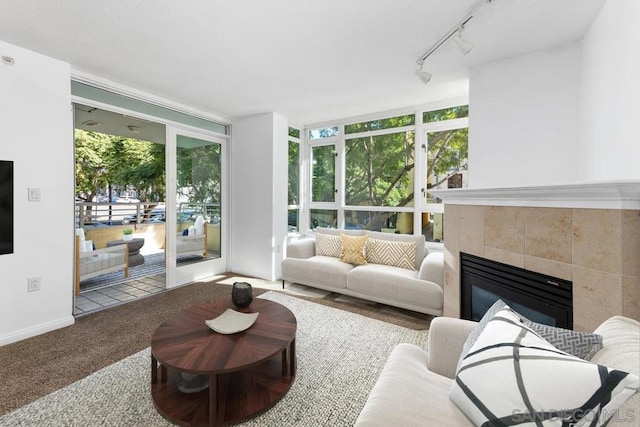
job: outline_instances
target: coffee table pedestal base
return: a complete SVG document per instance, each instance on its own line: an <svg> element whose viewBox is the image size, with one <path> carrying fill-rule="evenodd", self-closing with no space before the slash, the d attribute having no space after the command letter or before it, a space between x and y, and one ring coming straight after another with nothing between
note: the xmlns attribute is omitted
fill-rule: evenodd
<svg viewBox="0 0 640 427"><path fill-rule="evenodd" d="M285 351L282 355L277 355L257 366L228 374L210 375L210 388L196 393L182 393L177 386L178 372L160 366L160 371L154 357L152 355L152 376L151 393L154 404L159 413L169 420L184 426L214 426L235 424L261 414L277 403L289 390L295 377L295 344L291 343L289 352ZM216 414L211 417L212 407Z"/></svg>

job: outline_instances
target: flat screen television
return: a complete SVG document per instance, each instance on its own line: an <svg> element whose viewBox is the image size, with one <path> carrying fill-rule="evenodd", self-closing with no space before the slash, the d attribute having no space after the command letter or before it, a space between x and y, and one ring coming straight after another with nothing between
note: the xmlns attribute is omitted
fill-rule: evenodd
<svg viewBox="0 0 640 427"><path fill-rule="evenodd" d="M10 254L14 252L14 208L13 161L8 161L0 160L0 254Z"/></svg>

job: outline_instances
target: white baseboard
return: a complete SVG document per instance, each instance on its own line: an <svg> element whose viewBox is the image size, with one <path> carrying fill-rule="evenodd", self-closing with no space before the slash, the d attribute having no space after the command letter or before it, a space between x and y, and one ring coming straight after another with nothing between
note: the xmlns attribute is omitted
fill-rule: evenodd
<svg viewBox="0 0 640 427"><path fill-rule="evenodd" d="M69 326L75 323L75 318L71 315L66 317L32 327L24 329L5 335L0 336L0 346L1 346L46 333L63 327Z"/></svg>

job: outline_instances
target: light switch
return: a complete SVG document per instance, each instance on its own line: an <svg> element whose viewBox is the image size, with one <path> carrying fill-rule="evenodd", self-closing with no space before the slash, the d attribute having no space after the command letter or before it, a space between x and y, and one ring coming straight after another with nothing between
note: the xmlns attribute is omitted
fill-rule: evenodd
<svg viewBox="0 0 640 427"><path fill-rule="evenodd" d="M41 201L41 189L39 188L28 188L28 200L32 202L37 202Z"/></svg>

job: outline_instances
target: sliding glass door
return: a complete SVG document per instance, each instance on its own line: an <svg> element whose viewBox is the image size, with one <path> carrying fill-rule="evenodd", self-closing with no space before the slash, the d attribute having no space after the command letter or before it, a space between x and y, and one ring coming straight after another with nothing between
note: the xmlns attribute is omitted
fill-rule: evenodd
<svg viewBox="0 0 640 427"><path fill-rule="evenodd" d="M205 278L226 271L224 245L226 225L224 220L225 200L224 190L225 162L225 140L202 133L173 128L169 128L167 136L169 155L167 159L167 202L169 206L167 222L167 287L180 285Z"/></svg>

